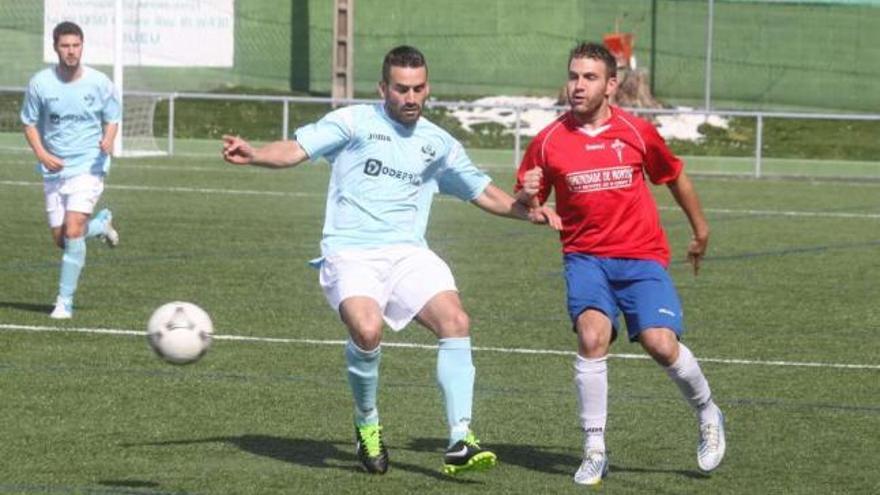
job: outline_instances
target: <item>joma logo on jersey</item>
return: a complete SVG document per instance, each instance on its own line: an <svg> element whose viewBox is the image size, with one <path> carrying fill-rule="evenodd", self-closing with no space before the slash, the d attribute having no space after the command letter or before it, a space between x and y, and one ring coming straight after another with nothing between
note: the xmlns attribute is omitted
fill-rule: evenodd
<svg viewBox="0 0 880 495"><path fill-rule="evenodd" d="M95 96L91 94L87 94L84 96L84 100L88 106L90 106L94 103L95 99Z"/></svg>
<svg viewBox="0 0 880 495"><path fill-rule="evenodd" d="M391 137L383 134L374 133L370 133L368 136L368 140L377 140L381 141L390 142L392 141Z"/></svg>

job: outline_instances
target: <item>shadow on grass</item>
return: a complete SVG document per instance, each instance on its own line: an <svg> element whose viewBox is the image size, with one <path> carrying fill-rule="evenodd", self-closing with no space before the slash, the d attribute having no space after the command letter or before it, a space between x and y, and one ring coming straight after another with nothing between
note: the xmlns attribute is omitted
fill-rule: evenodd
<svg viewBox="0 0 880 495"><path fill-rule="evenodd" d="M619 473L668 474L676 474L685 477L698 480L706 480L711 479L711 475L698 470L670 469L655 469L623 466L615 464L612 462L609 467L609 472L615 473Z"/></svg>
<svg viewBox="0 0 880 495"><path fill-rule="evenodd" d="M227 437L216 437L187 440L174 440L136 444L125 444L124 447L145 446L168 446L213 443L228 443L248 453L310 468L336 469L342 471L361 471L360 462L354 452L354 443L343 443L305 439L285 438L263 435L242 435ZM442 474L439 470L428 469L418 465L402 462L397 460L404 455L395 456L395 452L401 452L408 449L391 447L391 470L398 470L426 476L439 481L461 484L482 484L477 481L458 478L452 478Z"/></svg>
<svg viewBox="0 0 880 495"><path fill-rule="evenodd" d="M21 302L0 301L0 308L7 308L38 313L50 313L54 307L53 305Z"/></svg>
<svg viewBox="0 0 880 495"><path fill-rule="evenodd" d="M137 480L101 480L98 484L105 486L135 488L156 488L160 486L159 483L153 481Z"/></svg>
<svg viewBox="0 0 880 495"><path fill-rule="evenodd" d="M572 476L582 461L580 456L558 451L558 448L535 445L505 444L488 444L484 446L497 454L499 464L507 464L542 473L557 475ZM693 479L708 479L712 477L697 470L685 470L655 469L623 466L612 462L609 467L610 473L655 473L674 474ZM447 445L443 440L432 438L416 438L407 447L411 450L422 452L435 452L441 456Z"/></svg>
<svg viewBox="0 0 880 495"><path fill-rule="evenodd" d="M535 445L503 444L485 444L484 447L496 453L498 457L499 464L513 465L538 472L550 474L562 474L567 475L572 474L582 460L577 456L553 451L549 448ZM407 447L412 450L422 452L436 452L438 456L442 454L446 448L446 440L431 438L415 438Z"/></svg>

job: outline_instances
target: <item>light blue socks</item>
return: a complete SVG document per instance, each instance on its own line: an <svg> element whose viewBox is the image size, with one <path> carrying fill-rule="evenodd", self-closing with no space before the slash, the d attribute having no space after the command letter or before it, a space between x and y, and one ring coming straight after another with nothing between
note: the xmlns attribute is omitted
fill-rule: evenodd
<svg viewBox="0 0 880 495"><path fill-rule="evenodd" d="M472 362L470 337L440 339L437 364L437 378L445 403L447 421L450 427L450 445L466 437L471 419L475 370ZM345 355L348 379L355 402L355 424L360 426L378 423L377 396L381 355L381 347L366 352L350 341L345 345Z"/></svg>
<svg viewBox="0 0 880 495"><path fill-rule="evenodd" d="M77 238L65 238L65 246L61 264L59 288L59 296L67 300L72 300L77 287L79 277L85 263L86 251L85 237Z"/></svg>
<svg viewBox="0 0 880 495"><path fill-rule="evenodd" d="M465 438L468 433L471 420L475 371L472 360L471 341L469 337L462 338L447 338L439 340L439 346L437 364L437 379L445 402L447 421L450 428L450 445Z"/></svg>
<svg viewBox="0 0 880 495"><path fill-rule="evenodd" d="M377 395L379 376L379 366L381 358L381 346L371 351L365 351L349 340L345 348L345 358L347 366L347 373L355 404L355 425L360 426L378 424Z"/></svg>
<svg viewBox="0 0 880 495"><path fill-rule="evenodd" d="M90 239L105 234L106 232L107 219L111 214L108 209L103 209L95 214L88 224L85 238Z"/></svg>

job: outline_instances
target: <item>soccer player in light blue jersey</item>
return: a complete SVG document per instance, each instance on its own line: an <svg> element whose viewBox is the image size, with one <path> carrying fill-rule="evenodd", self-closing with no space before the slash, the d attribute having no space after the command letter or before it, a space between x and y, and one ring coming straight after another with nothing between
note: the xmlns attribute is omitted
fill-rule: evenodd
<svg viewBox="0 0 880 495"><path fill-rule="evenodd" d="M452 273L446 263L426 246L425 232L433 196L441 192L472 203L490 213L561 228L558 216L550 209L538 206L529 210L527 194L515 199L489 182L490 178L474 166L457 140L420 115L429 91L426 61L422 53L413 47L401 46L389 51L384 60L379 90L385 104L348 106L331 112L317 122L297 129L293 140L277 141L256 149L240 137L224 136L223 156L228 162L277 168L292 167L308 159L326 158L332 164L321 248L319 281L327 300L349 330L350 339L344 349L348 377L354 400L354 416L357 454L368 473L383 474L388 470L388 454L384 443L377 404L377 394L383 322L397 332L414 319L434 333L439 340L436 376L444 399L450 440L444 458L444 472L450 474L487 469L496 465L496 454L481 447L470 427L475 370L472 362L469 318L462 307Z"/></svg>
<svg viewBox="0 0 880 495"><path fill-rule="evenodd" d="M106 208L91 216L104 188L104 177L110 168L110 155L121 115L118 97L109 79L102 73L80 63L83 47L83 32L79 26L71 22L62 22L53 29L53 44L59 64L36 73L30 80L21 111L25 137L39 162L37 167L44 179L44 190L48 222L55 244L63 249L58 296L51 317L58 319L72 318L74 296L86 256L86 238L100 237L111 247L118 245L119 237L112 224L112 213Z"/></svg>

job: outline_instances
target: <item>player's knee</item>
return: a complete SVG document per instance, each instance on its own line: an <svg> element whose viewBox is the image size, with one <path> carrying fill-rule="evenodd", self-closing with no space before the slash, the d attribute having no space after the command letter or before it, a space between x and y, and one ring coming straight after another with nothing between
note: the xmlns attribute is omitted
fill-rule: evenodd
<svg viewBox="0 0 880 495"><path fill-rule="evenodd" d="M350 328L350 335L355 344L361 349L365 351L371 351L380 345L382 336L381 326L377 327L372 327Z"/></svg>
<svg viewBox="0 0 880 495"><path fill-rule="evenodd" d="M579 327L578 330L580 354L585 357L592 358L601 357L607 354L610 344L610 335L598 328L592 327Z"/></svg>
<svg viewBox="0 0 880 495"><path fill-rule="evenodd" d="M452 338L465 337L469 335L470 320L468 314L463 311L457 311L441 321L439 325L438 334L441 338Z"/></svg>
<svg viewBox="0 0 880 495"><path fill-rule="evenodd" d="M585 311L578 319L576 323L576 327L579 343L579 351L582 356L590 358L602 357L607 354L611 343L613 331L610 321L605 316L593 311Z"/></svg>
<svg viewBox="0 0 880 495"><path fill-rule="evenodd" d="M642 331L639 335L639 342L648 354L659 364L663 366L669 366L675 362L678 358L679 344L676 336L674 332L666 328L652 328Z"/></svg>
<svg viewBox="0 0 880 495"><path fill-rule="evenodd" d="M362 315L357 318L351 318L345 321L352 339L358 347L366 351L374 349L380 344L382 336L383 322L381 317L370 315Z"/></svg>

